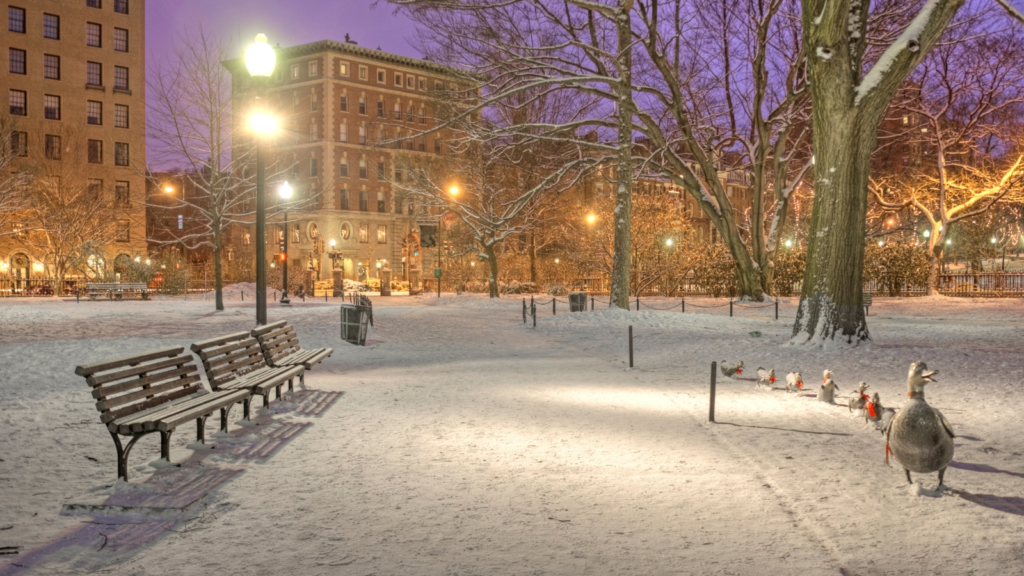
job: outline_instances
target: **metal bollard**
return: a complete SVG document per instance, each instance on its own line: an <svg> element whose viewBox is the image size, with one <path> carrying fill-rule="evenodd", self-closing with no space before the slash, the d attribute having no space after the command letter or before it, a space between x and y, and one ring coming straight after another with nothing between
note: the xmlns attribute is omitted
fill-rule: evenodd
<svg viewBox="0 0 1024 576"><path fill-rule="evenodd" d="M717 372L716 374L717 362L713 361L711 364L710 396L709 413L709 422L715 422L714 414L715 408L716 380Z"/></svg>
<svg viewBox="0 0 1024 576"><path fill-rule="evenodd" d="M324 298L325 296L325 302L328 302L328 295L325 290Z"/></svg>
<svg viewBox="0 0 1024 576"><path fill-rule="evenodd" d="M685 298L681 298L682 312L683 313L685 313Z"/></svg>
<svg viewBox="0 0 1024 576"><path fill-rule="evenodd" d="M76 303L80 303L80 292L78 288L76 288Z"/></svg>
<svg viewBox="0 0 1024 576"><path fill-rule="evenodd" d="M552 304L553 308L553 315L556 315L556 308L557 298L556 300L553 296Z"/></svg>
<svg viewBox="0 0 1024 576"><path fill-rule="evenodd" d="M634 351L633 342L633 327L630 325L628 328L629 350L629 367L633 369L633 349Z"/></svg>
<svg viewBox="0 0 1024 576"><path fill-rule="evenodd" d="M240 296L242 301L244 301L244 291L240 291Z"/></svg>
<svg viewBox="0 0 1024 576"><path fill-rule="evenodd" d="M729 304L729 313L730 317L733 317L733 301L730 301Z"/></svg>
<svg viewBox="0 0 1024 576"><path fill-rule="evenodd" d="M638 313L640 310L640 302L639 295L636 299L636 304Z"/></svg>
<svg viewBox="0 0 1024 576"><path fill-rule="evenodd" d="M532 304L531 305L531 312L533 320L533 328L536 328L536 306Z"/></svg>
<svg viewBox="0 0 1024 576"><path fill-rule="evenodd" d="M594 297L591 297L591 311L594 311Z"/></svg>
<svg viewBox="0 0 1024 576"><path fill-rule="evenodd" d="M522 305L522 311L523 323L525 324L527 320L527 310L525 298L523 298Z"/></svg>
<svg viewBox="0 0 1024 576"><path fill-rule="evenodd" d="M779 318L779 304L777 299L775 302L775 320L778 320Z"/></svg>

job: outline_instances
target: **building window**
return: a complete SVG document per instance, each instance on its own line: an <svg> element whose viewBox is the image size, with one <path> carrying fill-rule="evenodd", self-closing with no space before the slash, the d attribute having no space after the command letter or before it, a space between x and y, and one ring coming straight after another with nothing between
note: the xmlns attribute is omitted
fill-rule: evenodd
<svg viewBox="0 0 1024 576"><path fill-rule="evenodd" d="M23 8L13 7L8 7L8 15L9 23L8 28L10 32L25 33L26 31L26 24L25 11Z"/></svg>
<svg viewBox="0 0 1024 576"><path fill-rule="evenodd" d="M359 114L364 115L366 115L366 104L365 97L360 96L359 101Z"/></svg>
<svg viewBox="0 0 1024 576"><path fill-rule="evenodd" d="M348 63L342 62L340 63L339 64L339 75L344 76L348 76L349 74L348 69L349 71Z"/></svg>
<svg viewBox="0 0 1024 576"><path fill-rule="evenodd" d="M9 48L9 72L13 74L26 74L26 51L24 50L13 48Z"/></svg>
<svg viewBox="0 0 1024 576"><path fill-rule="evenodd" d="M318 62L315 60L308 62L308 74L310 77L314 77L318 75Z"/></svg>
<svg viewBox="0 0 1024 576"><path fill-rule="evenodd" d="M415 87L415 79L411 76L407 76L407 80L406 87L410 89L416 88Z"/></svg>
<svg viewBox="0 0 1024 576"><path fill-rule="evenodd" d="M434 141L434 153L437 154L441 154L442 150L442 143L440 138L435 138Z"/></svg>
<svg viewBox="0 0 1024 576"><path fill-rule="evenodd" d="M114 30L114 51L127 52L129 51L128 34L128 30L124 29L116 28Z"/></svg>
<svg viewBox="0 0 1024 576"><path fill-rule="evenodd" d="M359 178L364 180L368 178L366 162L362 157L359 161Z"/></svg>
<svg viewBox="0 0 1024 576"><path fill-rule="evenodd" d="M381 181L386 180L386 164L382 161L377 161L377 179Z"/></svg>
<svg viewBox="0 0 1024 576"><path fill-rule="evenodd" d="M44 95L44 115L46 119L55 120L61 120L61 101L60 96L52 95Z"/></svg>
<svg viewBox="0 0 1024 576"><path fill-rule="evenodd" d="M102 197L103 181L100 179L89 179L87 184L87 188L89 196L94 199L98 200Z"/></svg>
<svg viewBox="0 0 1024 576"><path fill-rule="evenodd" d="M92 86L102 86L102 64L95 62L87 62L87 85Z"/></svg>
<svg viewBox="0 0 1024 576"><path fill-rule="evenodd" d="M359 243L368 243L368 224L359 224ZM361 193L365 195L365 192Z"/></svg>
<svg viewBox="0 0 1024 576"><path fill-rule="evenodd" d="M129 90L129 71L128 67L114 66L114 89L121 90Z"/></svg>
<svg viewBox="0 0 1024 576"><path fill-rule="evenodd" d="M115 200L118 205L126 206L130 204L130 183L127 181L115 181Z"/></svg>
<svg viewBox="0 0 1024 576"><path fill-rule="evenodd" d="M20 116L27 116L27 96L26 92L17 90L10 90L9 95L9 109L11 115Z"/></svg>
<svg viewBox="0 0 1024 576"><path fill-rule="evenodd" d="M377 211L380 213L384 213L387 211L386 206L386 196L383 191L379 191L377 198Z"/></svg>
<svg viewBox="0 0 1024 576"><path fill-rule="evenodd" d="M130 242L130 222L127 220L118 220L116 223L116 242Z"/></svg>
<svg viewBox="0 0 1024 576"><path fill-rule="evenodd" d="M316 142L318 138L318 131L317 126L315 122L310 124L310 132L309 136L310 138L310 142Z"/></svg>
<svg viewBox="0 0 1024 576"><path fill-rule="evenodd" d="M59 80L60 78L60 56L55 55L44 54L44 78Z"/></svg>
<svg viewBox="0 0 1024 576"><path fill-rule="evenodd" d="M426 80L424 79L419 79L419 90L422 91L426 91Z"/></svg>
<svg viewBox="0 0 1024 576"><path fill-rule="evenodd" d="M401 111L400 102L396 101L394 105L393 114L394 119L397 120L401 120Z"/></svg>
<svg viewBox="0 0 1024 576"><path fill-rule="evenodd" d="M91 125L102 125L102 102L96 101L87 101L87 123Z"/></svg>
<svg viewBox="0 0 1024 576"><path fill-rule="evenodd" d="M377 116L379 117L383 117L384 115L384 102L382 101L378 101L377 104Z"/></svg>
<svg viewBox="0 0 1024 576"><path fill-rule="evenodd" d="M343 142L348 143L348 127L346 123L342 123L339 127L339 142Z"/></svg>
<svg viewBox="0 0 1024 576"><path fill-rule="evenodd" d="M28 155L27 150L27 132L16 131L11 133L11 151L13 155L24 157Z"/></svg>
<svg viewBox="0 0 1024 576"><path fill-rule="evenodd" d="M435 81L435 83L434 87L435 91L440 91L443 89L442 82L438 81Z"/></svg>
<svg viewBox="0 0 1024 576"><path fill-rule="evenodd" d="M96 23L87 23L86 38L87 46L94 47L101 47L101 25Z"/></svg>
<svg viewBox="0 0 1024 576"><path fill-rule="evenodd" d="M348 110L348 104L347 95L342 95L340 98L340 111L345 112L349 111Z"/></svg>
<svg viewBox="0 0 1024 576"><path fill-rule="evenodd" d="M115 128L129 128L129 105L115 104Z"/></svg>
<svg viewBox="0 0 1024 576"><path fill-rule="evenodd" d="M60 39L60 19L58 15L48 14L43 14L43 37L49 39Z"/></svg>
<svg viewBox="0 0 1024 576"><path fill-rule="evenodd" d="M413 122L414 120L414 115L415 117L413 105L411 103L407 106L406 113L406 121L409 122Z"/></svg>
<svg viewBox="0 0 1024 576"><path fill-rule="evenodd" d="M88 140L88 162L95 164L103 164L103 143L99 140Z"/></svg>
<svg viewBox="0 0 1024 576"><path fill-rule="evenodd" d="M359 210L363 212L368 212L368 194L366 190L361 190L359 200ZM361 230L361 241L367 241L363 237L365 236Z"/></svg>
<svg viewBox="0 0 1024 576"><path fill-rule="evenodd" d="M366 80L367 78L367 67L365 66L359 66L359 79L362 80Z"/></svg>
<svg viewBox="0 0 1024 576"><path fill-rule="evenodd" d="M387 236L386 225L378 225L377 230L377 242L380 244L387 244Z"/></svg>
<svg viewBox="0 0 1024 576"><path fill-rule="evenodd" d="M425 144L425 136L420 136L417 140L417 150L421 152L425 152L426 147Z"/></svg>
<svg viewBox="0 0 1024 576"><path fill-rule="evenodd" d="M382 70L378 70L377 73L377 79L378 83L385 83L385 72Z"/></svg>
<svg viewBox="0 0 1024 576"><path fill-rule="evenodd" d="M299 67L297 64L293 64L290 68L291 75L291 79L296 80L294 79L299 79Z"/></svg>
<svg viewBox="0 0 1024 576"><path fill-rule="evenodd" d="M426 117L425 114L425 108L422 106L420 106L418 115L420 124L425 124Z"/></svg>
<svg viewBox="0 0 1024 576"><path fill-rule="evenodd" d="M115 165L120 166L129 166L129 147L128 143L115 142Z"/></svg>
<svg viewBox="0 0 1024 576"><path fill-rule="evenodd" d="M341 210L349 210L349 194L347 188L342 187L339 191L338 194L338 199L337 208Z"/></svg>
<svg viewBox="0 0 1024 576"><path fill-rule="evenodd" d="M400 183L403 181L403 173L401 169L397 168L395 168L394 174L394 178L395 182Z"/></svg>
<svg viewBox="0 0 1024 576"><path fill-rule="evenodd" d="M367 145L366 130L366 126L360 126L359 131L359 145Z"/></svg>
<svg viewBox="0 0 1024 576"><path fill-rule="evenodd" d="M54 160L61 160L61 137L58 135L45 135L45 155L47 159Z"/></svg>
<svg viewBox="0 0 1024 576"><path fill-rule="evenodd" d="M101 8L101 0L86 0L86 3L87 7L97 8Z"/></svg>
<svg viewBox="0 0 1024 576"><path fill-rule="evenodd" d="M310 106L310 110L313 111L317 111L318 109L318 104L317 95L315 92L311 92Z"/></svg>
<svg viewBox="0 0 1024 576"><path fill-rule="evenodd" d="M128 0L114 0L114 13L129 14L128 7Z"/></svg>
<svg viewBox="0 0 1024 576"><path fill-rule="evenodd" d="M339 176L343 178L347 178L349 176L348 163L347 157L342 157L339 168Z"/></svg>
<svg viewBox="0 0 1024 576"><path fill-rule="evenodd" d="M318 158L310 158L310 177L318 177Z"/></svg>
<svg viewBox="0 0 1024 576"><path fill-rule="evenodd" d="M394 85L400 87L403 85L402 78L402 74L398 73L395 73L394 78Z"/></svg>

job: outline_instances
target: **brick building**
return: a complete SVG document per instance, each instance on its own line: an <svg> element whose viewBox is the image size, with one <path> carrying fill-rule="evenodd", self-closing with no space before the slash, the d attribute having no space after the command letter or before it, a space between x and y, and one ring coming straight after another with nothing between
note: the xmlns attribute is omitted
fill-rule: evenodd
<svg viewBox="0 0 1024 576"><path fill-rule="evenodd" d="M435 63L364 48L351 41L340 42L327 40L286 48L277 47L277 66L262 95L263 107L279 116L282 134L272 141L267 156L286 169L276 180L287 180L294 190L288 226L290 269L311 270L317 279L329 279L332 268L343 270L345 278L362 280L376 276L378 268L391 268L395 279L413 279L423 268L415 250L403 250L417 242L421 232L412 204L394 195L389 182L397 176L393 159L398 147L402 154L427 155L443 153L442 134L422 134L434 125L431 102L439 89L446 89L452 70ZM236 124L244 122L258 95L241 58L223 63L233 76ZM278 253L283 224L280 215L268 219L268 258ZM274 207L280 182L267 180L268 207Z"/></svg>
<svg viewBox="0 0 1024 576"><path fill-rule="evenodd" d="M146 254L144 193L146 184L140 168L145 166L145 0L11 0L6 8L7 21L0 34L0 47L7 58L3 90L14 129L11 143L20 157L14 168L29 168L38 178L57 173L65 186L80 186L106 200L112 212L109 216L113 241L102 247L107 265ZM0 276L16 279L50 277L53 273L47 254L21 240L25 235L0 235Z"/></svg>

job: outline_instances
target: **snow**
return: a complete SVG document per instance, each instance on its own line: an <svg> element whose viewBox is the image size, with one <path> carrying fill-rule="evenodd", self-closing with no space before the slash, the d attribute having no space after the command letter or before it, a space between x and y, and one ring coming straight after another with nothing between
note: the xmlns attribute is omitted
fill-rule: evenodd
<svg viewBox="0 0 1024 576"><path fill-rule="evenodd" d="M928 0L921 8L919 12L907 27L900 35L883 53L868 73L855 88L856 95L854 99L854 106L858 105L871 91L875 89L900 53L906 48L915 53L919 47L919 38L925 29L940 0Z"/></svg>
<svg viewBox="0 0 1024 576"><path fill-rule="evenodd" d="M830 50L824 48L820 46L816 48L816 53L818 57L824 60L829 60L832 58L832 54Z"/></svg>
<svg viewBox="0 0 1024 576"><path fill-rule="evenodd" d="M0 546L21 546L20 555L0 557L0 575L102 572L114 576L180 574L185 560L195 573L324 574L935 574L998 574L1018 563L1024 522L1024 442L1020 430L1024 306L1018 299L875 298L869 325L874 342L849 349L786 346L798 300L781 298L781 321L772 320L774 309L738 306L730 319L726 299L686 298L687 313L611 310L553 316L539 305L536 330L521 324L522 297L445 296L374 298L374 327L364 348L338 342L338 301L268 307L270 319L292 320L304 347L334 346L334 355L307 375L307 388L259 417L261 426L240 428L233 412L229 439L209 436L216 449L192 453L194 426L182 426L174 437L172 458L188 465L157 471L158 439L146 436L131 454L131 484L115 483L114 451L75 365L252 328L252 301L229 300L223 313L202 299L86 303L58 299L0 300L0 384L4 405L0 418L0 530ZM959 438L945 493L934 493L935 475L918 475L909 489L901 469L884 466L884 439L842 405L856 381L867 381L888 407L904 401L907 365L921 359L940 371L927 396L952 421ZM724 360L769 369L817 374L829 367L841 388L838 407L815 403L813 382L799 395L754 390L754 381L719 378L715 425L706 423L709 363ZM190 483L216 486L184 513L62 516L61 507L90 497L149 502L155 489ZM635 368L627 372L626 326L634 326ZM677 299L643 299L643 303L662 307Z"/></svg>

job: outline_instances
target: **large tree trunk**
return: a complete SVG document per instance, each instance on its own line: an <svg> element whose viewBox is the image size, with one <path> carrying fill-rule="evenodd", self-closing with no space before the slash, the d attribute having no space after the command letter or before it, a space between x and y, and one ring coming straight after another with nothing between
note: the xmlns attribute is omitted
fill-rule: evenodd
<svg viewBox="0 0 1024 576"><path fill-rule="evenodd" d="M633 112L631 70L632 66L631 47L632 42L630 13L632 0L623 0L617 24L618 40L618 65L620 77L616 89L618 93L618 134L616 168L616 204L613 216L614 220L614 243L613 266L611 278L611 304L627 310L629 306L631 243L631 213Z"/></svg>
<svg viewBox="0 0 1024 576"><path fill-rule="evenodd" d="M536 245L535 232L531 232L528 251L529 252L530 274L530 281L535 284L538 282L536 262Z"/></svg>
<svg viewBox="0 0 1024 576"><path fill-rule="evenodd" d="M215 310L222 311L225 309L223 299L223 281L221 251L221 231L220 226L214 226L214 232L213 253L214 269L215 291Z"/></svg>
<svg viewBox="0 0 1024 576"><path fill-rule="evenodd" d="M498 283L497 279L498 275L498 263L493 243L482 243L483 248L488 260L489 270L489 276L488 281L490 298L499 298Z"/></svg>
<svg viewBox="0 0 1024 576"><path fill-rule="evenodd" d="M938 288L942 254L944 244L943 235L932 241L933 245L929 247L928 253L929 259L929 273L927 283L927 294L931 296L939 294ZM935 230L930 236L936 237Z"/></svg>
<svg viewBox="0 0 1024 576"><path fill-rule="evenodd" d="M870 156L875 146L877 121L867 117L855 108L836 113L838 106L832 110L814 114L815 195L810 226L810 234L804 282L793 334L794 342L804 342L842 339L852 344L869 338L862 300L866 215Z"/></svg>

